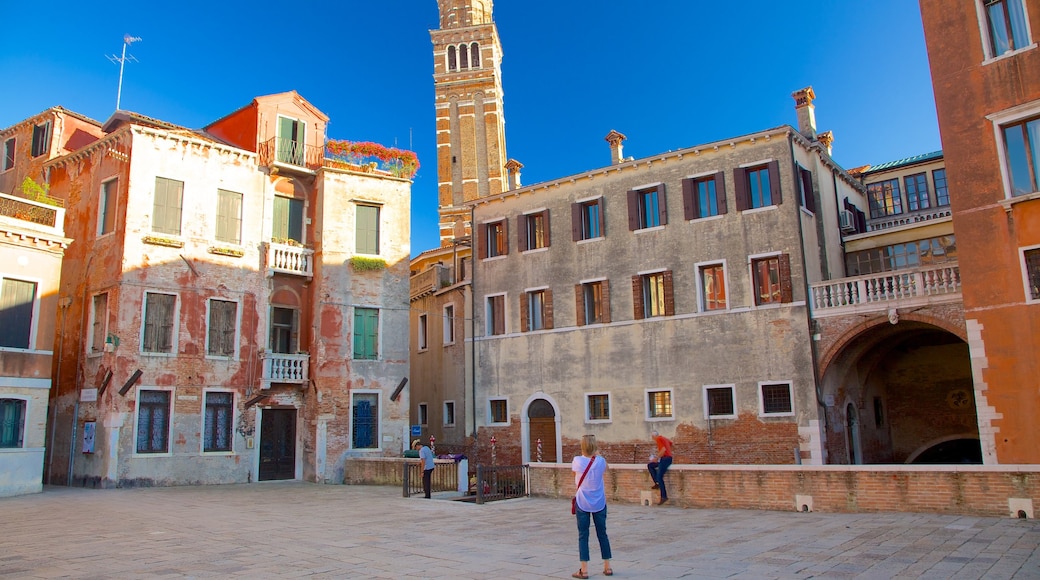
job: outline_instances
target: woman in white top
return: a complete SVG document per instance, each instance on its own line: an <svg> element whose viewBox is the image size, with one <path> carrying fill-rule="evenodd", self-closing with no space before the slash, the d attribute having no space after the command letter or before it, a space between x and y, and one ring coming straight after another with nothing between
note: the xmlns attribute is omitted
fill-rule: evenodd
<svg viewBox="0 0 1040 580"><path fill-rule="evenodd" d="M611 551L606 528L607 511L604 484L604 475L607 468L606 460L596 455L597 445L594 435L583 435L581 443L582 456L573 457L572 470L575 475L575 484L581 483L576 492L576 516L578 531L579 556L581 566L579 571L571 575L575 578L588 579L588 575L590 518L595 525L597 537L603 561L603 574L609 576L614 575L610 565ZM580 479L588 466L588 471L583 481Z"/></svg>

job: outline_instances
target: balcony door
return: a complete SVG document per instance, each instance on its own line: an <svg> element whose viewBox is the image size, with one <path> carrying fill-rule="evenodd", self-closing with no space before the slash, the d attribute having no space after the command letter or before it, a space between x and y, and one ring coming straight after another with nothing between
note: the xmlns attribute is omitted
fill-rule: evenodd
<svg viewBox="0 0 1040 580"><path fill-rule="evenodd" d="M276 153L276 161L304 167L304 133L305 123L300 120L278 116L278 129Z"/></svg>
<svg viewBox="0 0 1040 580"><path fill-rule="evenodd" d="M302 199L288 197L277 195L274 198L272 222L272 241L277 243L290 244L294 242L302 245L303 239L304 203Z"/></svg>
<svg viewBox="0 0 1040 580"><path fill-rule="evenodd" d="M295 354L298 350L298 311L290 308L272 307L271 312L271 318L270 349L272 353L285 354Z"/></svg>

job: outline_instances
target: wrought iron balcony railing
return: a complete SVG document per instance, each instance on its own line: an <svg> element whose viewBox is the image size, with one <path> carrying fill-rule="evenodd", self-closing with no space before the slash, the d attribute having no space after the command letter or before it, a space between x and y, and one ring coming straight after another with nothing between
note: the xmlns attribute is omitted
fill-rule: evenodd
<svg viewBox="0 0 1040 580"><path fill-rule="evenodd" d="M260 144L258 153L261 166L269 166L296 167L314 171L321 167L324 162L324 146L307 145L291 139L277 137Z"/></svg>
<svg viewBox="0 0 1040 580"><path fill-rule="evenodd" d="M270 278L276 272L313 278L313 261L314 251L310 249L272 242L268 244L267 259L267 273Z"/></svg>
<svg viewBox="0 0 1040 580"><path fill-rule="evenodd" d="M262 388L270 388L272 383L289 383L306 384L309 380L309 354L288 354L265 352L263 355Z"/></svg>
<svg viewBox="0 0 1040 580"><path fill-rule="evenodd" d="M868 311L872 312L944 302L962 301L959 266L956 262L946 264L831 280L810 285L813 314L816 318Z"/></svg>
<svg viewBox="0 0 1040 580"><path fill-rule="evenodd" d="M62 229L63 225L65 209L64 208L38 202L24 198L0 193L0 216L6 216L53 228Z"/></svg>

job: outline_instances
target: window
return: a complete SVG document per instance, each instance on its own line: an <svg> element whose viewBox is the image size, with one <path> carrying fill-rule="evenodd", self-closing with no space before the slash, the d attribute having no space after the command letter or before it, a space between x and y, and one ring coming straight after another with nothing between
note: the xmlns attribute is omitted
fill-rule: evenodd
<svg viewBox="0 0 1040 580"><path fill-rule="evenodd" d="M572 204L572 241L588 240L603 237L605 233L605 227L603 207L603 199L591 200Z"/></svg>
<svg viewBox="0 0 1040 580"><path fill-rule="evenodd" d="M3 155L3 165L0 171L7 171L13 168L15 164L15 153L16 139L12 137L8 139L4 142Z"/></svg>
<svg viewBox="0 0 1040 580"><path fill-rule="evenodd" d="M480 68L480 54L479 43L473 42L470 46L471 68Z"/></svg>
<svg viewBox="0 0 1040 580"><path fill-rule="evenodd" d="M505 295L487 296L486 322L487 320L486 335L500 335L505 334Z"/></svg>
<svg viewBox="0 0 1040 580"><path fill-rule="evenodd" d="M508 409L508 399L489 399L489 410L490 422L496 424L504 424L509 422Z"/></svg>
<svg viewBox="0 0 1040 580"><path fill-rule="evenodd" d="M521 332L549 329L553 329L552 298L551 290L546 288L526 292L521 299Z"/></svg>
<svg viewBox="0 0 1040 580"><path fill-rule="evenodd" d="M0 448L22 448L24 444L24 427L27 403L25 399L0 398Z"/></svg>
<svg viewBox="0 0 1040 580"><path fill-rule="evenodd" d="M374 360L378 358L378 342L379 310L372 308L354 308L354 335L353 358L363 360Z"/></svg>
<svg viewBox="0 0 1040 580"><path fill-rule="evenodd" d="M51 137L51 122L47 121L43 123L34 125L33 132L33 136L31 148L31 157L37 157L49 153Z"/></svg>
<svg viewBox="0 0 1040 580"><path fill-rule="evenodd" d="M1026 284L1026 298L1028 302L1040 301L1040 247L1025 248L1022 252L1023 266Z"/></svg>
<svg viewBox="0 0 1040 580"><path fill-rule="evenodd" d="M183 182L156 176L153 207L152 228L153 232L177 235L181 234Z"/></svg>
<svg viewBox="0 0 1040 580"><path fill-rule="evenodd" d="M445 305L443 311L443 341L445 345L452 344L455 342L455 310L454 305Z"/></svg>
<svg viewBox="0 0 1040 580"><path fill-rule="evenodd" d="M664 193L664 185L660 184L656 186L628 191L629 227L631 231L656 227L667 224L667 214Z"/></svg>
<svg viewBox="0 0 1040 580"><path fill-rule="evenodd" d="M950 204L949 196L947 186L947 182L945 169L937 169L932 172L934 186L936 197L936 206L946 206Z"/></svg>
<svg viewBox="0 0 1040 580"><path fill-rule="evenodd" d="M982 0L981 6L984 13L984 38L986 42L987 58L994 58L1013 51L1027 47L1030 43L1023 0Z"/></svg>
<svg viewBox="0 0 1040 580"><path fill-rule="evenodd" d="M209 302L209 320L207 354L214 356L233 357L236 351L237 335L237 302L212 299Z"/></svg>
<svg viewBox="0 0 1040 580"><path fill-rule="evenodd" d="M270 336L270 348L273 353L288 354L295 354L298 350L298 339L299 315L297 310L283 307L271 307Z"/></svg>
<svg viewBox="0 0 1040 580"><path fill-rule="evenodd" d="M480 256L481 259L505 255L508 253L507 233L507 225L505 220L501 220L495 222L483 224L479 226L481 242L479 246Z"/></svg>
<svg viewBox="0 0 1040 580"><path fill-rule="evenodd" d="M798 185L800 201L801 205L807 210L815 213L816 209L815 202L815 196L812 181L812 172L798 165L798 172L799 176Z"/></svg>
<svg viewBox="0 0 1040 580"><path fill-rule="evenodd" d="M444 404L443 424L446 426L455 426L455 403L452 401L445 401Z"/></svg>
<svg viewBox="0 0 1040 580"><path fill-rule="evenodd" d="M635 319L642 319L654 317L674 315L674 299L672 289L672 273L668 271L658 272L633 276L633 302Z"/></svg>
<svg viewBox="0 0 1040 580"><path fill-rule="evenodd" d="M907 198L908 211L914 211L926 209L930 207L927 181L925 172L904 177L904 182Z"/></svg>
<svg viewBox="0 0 1040 580"><path fill-rule="evenodd" d="M731 385L719 386L706 386L704 389L704 406L707 419L729 419L736 418L734 396L734 387Z"/></svg>
<svg viewBox="0 0 1040 580"><path fill-rule="evenodd" d="M892 179L867 185L868 200L869 204L871 218L877 218L901 214L902 212L902 203L899 183L897 179Z"/></svg>
<svg viewBox="0 0 1040 580"><path fill-rule="evenodd" d="M304 153L304 143L305 125L303 121L286 117L278 116L278 136L276 142L276 161L303 167L305 158Z"/></svg>
<svg viewBox="0 0 1040 580"><path fill-rule="evenodd" d="M424 426L428 424L428 407L427 403L420 403L418 406L418 416L419 424Z"/></svg>
<svg viewBox="0 0 1040 580"><path fill-rule="evenodd" d="M702 311L719 310L723 310L727 308L725 273L725 269L724 264L718 263L699 266L699 279L702 298L701 306Z"/></svg>
<svg viewBox="0 0 1040 580"><path fill-rule="evenodd" d="M782 200L779 176L779 163L775 161L770 161L764 164L747 167L735 168L734 173L734 180L736 188L736 200L738 210L742 211L781 204Z"/></svg>
<svg viewBox="0 0 1040 580"><path fill-rule="evenodd" d="M356 243L356 252L364 254L380 254L380 207L368 205L357 205L357 212Z"/></svg>
<svg viewBox="0 0 1040 580"><path fill-rule="evenodd" d="M709 176L683 179L682 183L684 206L684 217L688 220L715 216L727 213L724 179L724 174L720 172Z"/></svg>
<svg viewBox="0 0 1040 580"><path fill-rule="evenodd" d="M203 452L232 452L233 415L234 407L233 408L234 395L230 392L211 391L205 393L205 408L203 446Z"/></svg>
<svg viewBox="0 0 1040 580"><path fill-rule="evenodd" d="M173 353L173 342L176 299L176 295L146 292L142 352L163 353Z"/></svg>
<svg viewBox="0 0 1040 580"><path fill-rule="evenodd" d="M27 349L31 348L33 336L33 322L36 306L37 283L9 278L2 278L0 285L0 347Z"/></svg>
<svg viewBox="0 0 1040 580"><path fill-rule="evenodd" d="M586 422L611 421L610 410L609 394L603 393L590 393L586 395Z"/></svg>
<svg viewBox="0 0 1040 580"><path fill-rule="evenodd" d="M453 45L449 46L447 51L448 65L448 70L453 71L457 70L457 48Z"/></svg>
<svg viewBox="0 0 1040 580"><path fill-rule="evenodd" d="M418 320L417 336L418 350L426 350L428 347L428 318L426 314L420 314Z"/></svg>
<svg viewBox="0 0 1040 580"><path fill-rule="evenodd" d="M115 216L117 199L117 190L118 180L114 179L102 183L99 204L99 211L97 235L99 236L112 233L115 227Z"/></svg>
<svg viewBox="0 0 1040 580"><path fill-rule="evenodd" d="M1011 184L1011 196L1019 196L1040 191L1040 117L1002 126L1002 131L1009 177Z"/></svg>
<svg viewBox="0 0 1040 580"><path fill-rule="evenodd" d="M468 45L463 44L459 46L459 55L460 67L463 69L469 68L468 55Z"/></svg>
<svg viewBox="0 0 1040 580"><path fill-rule="evenodd" d="M765 416L788 416L793 415L793 407L791 387L790 383L762 383L759 388L760 392L760 415Z"/></svg>
<svg viewBox="0 0 1040 580"><path fill-rule="evenodd" d="M880 273L916 267L922 265L934 265L957 261L957 251L955 243L955 235L941 236L854 252L846 253L846 263L847 275L855 276Z"/></svg>
<svg viewBox="0 0 1040 580"><path fill-rule="evenodd" d="M578 284L575 288L577 312L577 322L579 326L584 325L610 322L609 295L609 280L601 280Z"/></svg>
<svg viewBox="0 0 1040 580"><path fill-rule="evenodd" d="M169 446L171 403L170 391L164 390L140 389L138 393L137 410L138 415L136 439L136 452L143 454L164 454L170 451Z"/></svg>
<svg viewBox="0 0 1040 580"><path fill-rule="evenodd" d="M108 306L108 293L101 293L94 296L93 300L91 316L91 336L90 351L94 353L102 352L107 338Z"/></svg>
<svg viewBox="0 0 1040 580"><path fill-rule="evenodd" d="M549 210L544 210L537 213L523 215L518 217L519 245L521 251L527 251L549 247L550 243L549 224Z"/></svg>
<svg viewBox="0 0 1040 580"><path fill-rule="evenodd" d="M672 410L672 394L671 390L657 390L653 391L647 391L647 419L671 419L673 415Z"/></svg>
<svg viewBox="0 0 1040 580"><path fill-rule="evenodd" d="M272 222L272 240L277 243L287 243L291 240L299 244L303 244L303 213L304 205L303 200L299 199L280 196L275 196L274 200Z"/></svg>
<svg viewBox="0 0 1040 580"><path fill-rule="evenodd" d="M355 391L351 393L352 403L352 431L351 436L352 448L359 449L379 449L379 394L372 392Z"/></svg>
<svg viewBox="0 0 1040 580"><path fill-rule="evenodd" d="M218 189L218 204L216 218L215 238L219 241L234 244L241 244L242 207L243 197L241 193Z"/></svg>
<svg viewBox="0 0 1040 580"><path fill-rule="evenodd" d="M784 254L751 260L756 305L774 304L791 302L793 300L790 276L790 263L788 254Z"/></svg>

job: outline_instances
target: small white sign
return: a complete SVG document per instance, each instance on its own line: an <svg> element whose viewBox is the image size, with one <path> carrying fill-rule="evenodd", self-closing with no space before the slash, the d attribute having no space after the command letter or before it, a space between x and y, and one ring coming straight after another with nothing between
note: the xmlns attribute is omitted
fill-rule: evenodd
<svg viewBox="0 0 1040 580"><path fill-rule="evenodd" d="M98 388L91 388L89 389L82 389L80 399L81 402L97 402Z"/></svg>

